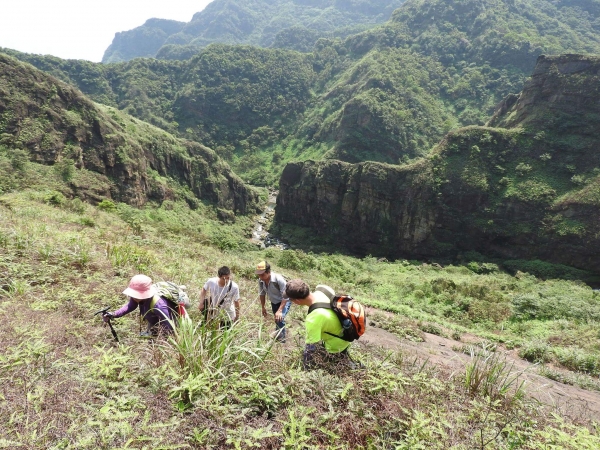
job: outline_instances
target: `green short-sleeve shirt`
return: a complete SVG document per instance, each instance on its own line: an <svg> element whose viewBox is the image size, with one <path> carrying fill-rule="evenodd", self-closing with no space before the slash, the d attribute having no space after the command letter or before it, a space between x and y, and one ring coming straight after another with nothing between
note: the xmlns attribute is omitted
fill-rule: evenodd
<svg viewBox="0 0 600 450"><path fill-rule="evenodd" d="M335 312L329 309L317 308L307 315L305 323L306 331L306 344L314 344L322 341L326 350L330 353L339 353L345 350L351 343L326 333L330 333L340 337L344 333L340 322ZM330 302L323 294L324 300L319 299L319 302ZM320 294L320 292L316 292L313 294Z"/></svg>

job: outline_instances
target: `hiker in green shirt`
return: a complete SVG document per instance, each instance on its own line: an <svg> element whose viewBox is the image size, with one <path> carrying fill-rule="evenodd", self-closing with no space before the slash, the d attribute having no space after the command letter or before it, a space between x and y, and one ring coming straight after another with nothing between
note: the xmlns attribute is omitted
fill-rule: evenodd
<svg viewBox="0 0 600 450"><path fill-rule="evenodd" d="M350 365L352 364L347 351L351 343L340 338L343 334L343 329L339 319L334 311L324 305L328 306L335 293L329 286L319 285L315 291L311 293L308 285L302 280L296 279L288 282L286 286L286 294L292 303L310 307L305 322L306 333L303 360L304 368L312 368L319 359L330 361L347 361Z"/></svg>

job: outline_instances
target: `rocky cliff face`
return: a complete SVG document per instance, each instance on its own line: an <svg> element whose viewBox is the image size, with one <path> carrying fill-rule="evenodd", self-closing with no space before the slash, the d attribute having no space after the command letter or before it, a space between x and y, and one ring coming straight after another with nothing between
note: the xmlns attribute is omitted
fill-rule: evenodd
<svg viewBox="0 0 600 450"><path fill-rule="evenodd" d="M544 131L552 131L555 126L559 126L561 134L578 135L596 134L599 120L596 116L600 113L600 67L598 58L580 55L566 55L549 57L541 55L538 59L534 72L519 96L510 96L501 103L488 123L489 126L508 128L522 127Z"/></svg>
<svg viewBox="0 0 600 450"><path fill-rule="evenodd" d="M426 181L427 168L422 165L404 168L374 163L363 163L354 165L338 161L292 163L287 165L280 179L280 193L277 200L276 220L313 228L317 234L324 235L358 253L398 256L402 254L426 254L424 248L429 246L436 219L435 208L430 207L435 198L433 191Z"/></svg>
<svg viewBox="0 0 600 450"><path fill-rule="evenodd" d="M95 200L106 197L140 206L150 199L163 200L173 193L166 182L158 181L151 173L170 178L181 185L186 186L200 199L205 199L221 207L241 214L254 211L258 202L258 195L245 185L213 151L199 144L177 139L161 130L113 109L92 103L77 90L39 71L8 56L0 54L0 145L11 148L28 150L31 161L51 165L66 159L72 159L78 169L92 171L105 177L104 191L92 193L83 189L82 196Z"/></svg>
<svg viewBox="0 0 600 450"><path fill-rule="evenodd" d="M334 161L294 163L288 165L282 174L276 220L310 227L318 234L332 234L337 242L354 252L398 257L451 256L470 250L505 259L537 258L600 272L600 169L599 136L600 58L566 55L559 57L540 57L533 76L519 96L512 96L500 105L490 124L497 127L467 127L448 134L427 159L415 164L401 167L370 163L351 165Z"/></svg>

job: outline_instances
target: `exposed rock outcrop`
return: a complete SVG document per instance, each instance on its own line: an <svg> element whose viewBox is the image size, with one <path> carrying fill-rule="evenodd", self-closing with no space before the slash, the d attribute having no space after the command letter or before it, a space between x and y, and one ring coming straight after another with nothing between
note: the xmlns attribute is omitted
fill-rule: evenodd
<svg viewBox="0 0 600 450"><path fill-rule="evenodd" d="M114 109L92 103L77 90L34 68L0 53L0 146L28 149L31 161L51 165L65 159L72 159L78 169L89 170L101 174L105 180L105 191L95 194L140 206L151 198L161 200L170 197L170 189L162 182L158 182L150 175L153 171L190 189L197 198L207 200L219 207L241 214L255 211L258 204L258 194L246 186L212 150L199 144L175 138L163 131Z"/></svg>
<svg viewBox="0 0 600 450"><path fill-rule="evenodd" d="M375 163L363 163L354 165L338 161L292 163L287 165L280 179L280 193L277 201L276 220L311 227L319 234L325 235L356 252L364 254L370 253L397 256L401 254L426 254L425 248L429 246L436 217L435 209L431 207L435 194L427 183L424 174L427 170L423 165L403 168Z"/></svg>

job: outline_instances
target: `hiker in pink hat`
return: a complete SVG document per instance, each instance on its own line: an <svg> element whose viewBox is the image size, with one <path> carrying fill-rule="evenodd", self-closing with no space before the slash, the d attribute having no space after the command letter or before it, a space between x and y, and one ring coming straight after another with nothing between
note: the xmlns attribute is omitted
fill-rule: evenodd
<svg viewBox="0 0 600 450"><path fill-rule="evenodd" d="M128 286L122 293L129 297L129 302L113 313L107 313L103 317L106 322L113 318L118 318L130 313L139 307L140 311L140 315L148 324L146 332L140 332L140 335L147 337L159 335L159 333L168 334L173 332L172 324L174 319L174 313L167 300L158 295L158 291L151 278L145 275L140 274L134 276L130 281Z"/></svg>

